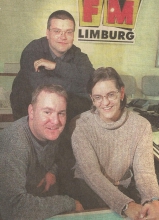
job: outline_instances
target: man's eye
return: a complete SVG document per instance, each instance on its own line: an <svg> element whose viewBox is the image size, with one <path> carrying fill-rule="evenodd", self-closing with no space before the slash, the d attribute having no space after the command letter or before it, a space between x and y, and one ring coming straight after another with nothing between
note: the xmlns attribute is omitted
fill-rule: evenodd
<svg viewBox="0 0 159 220"><path fill-rule="evenodd" d="M66 115L66 113L64 112L60 112L59 115L63 117L67 116Z"/></svg>
<svg viewBox="0 0 159 220"><path fill-rule="evenodd" d="M74 32L71 30L65 32L68 34L72 34Z"/></svg>
<svg viewBox="0 0 159 220"><path fill-rule="evenodd" d="M60 33L60 30L54 30L55 33Z"/></svg>
<svg viewBox="0 0 159 220"><path fill-rule="evenodd" d="M44 111L45 114L49 114L51 112L47 111Z"/></svg>

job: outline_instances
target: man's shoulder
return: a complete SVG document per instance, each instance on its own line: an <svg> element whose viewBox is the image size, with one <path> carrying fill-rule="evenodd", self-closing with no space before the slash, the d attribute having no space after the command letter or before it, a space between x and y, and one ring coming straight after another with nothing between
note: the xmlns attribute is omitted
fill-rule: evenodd
<svg viewBox="0 0 159 220"><path fill-rule="evenodd" d="M27 116L25 116L13 122L12 123L11 125L3 129L0 133L1 138L3 139L3 137L8 136L12 137L19 134L25 130L25 128L27 125Z"/></svg>
<svg viewBox="0 0 159 220"><path fill-rule="evenodd" d="M73 44L72 46L67 52L65 57L67 58L65 59L72 58L75 60L77 59L79 61L80 60L84 60L84 61L88 60L88 55L81 51L81 49Z"/></svg>
<svg viewBox="0 0 159 220"><path fill-rule="evenodd" d="M29 44L36 43L41 43L46 42L44 43L48 42L48 41L46 37L40 37L42 38L33 39L32 42L31 40Z"/></svg>
<svg viewBox="0 0 159 220"><path fill-rule="evenodd" d="M80 54L84 54L79 47L78 47L73 44L69 51L71 53L77 54L75 53Z"/></svg>
<svg viewBox="0 0 159 220"><path fill-rule="evenodd" d="M31 48L38 47L42 48L41 47L45 48L46 46L48 49L48 41L46 37L42 37L42 38L32 40L25 48L26 49Z"/></svg>
<svg viewBox="0 0 159 220"><path fill-rule="evenodd" d="M26 126L25 127L26 122L23 117L13 123L10 127L6 127L2 132L0 135L0 158L1 162L8 163L13 163L11 162L16 160L14 158L18 157L17 162L18 164L18 161L23 160L25 161L28 158L32 151L31 148L32 145L30 144L32 143L29 137L28 132ZM7 158L6 156L7 154Z"/></svg>

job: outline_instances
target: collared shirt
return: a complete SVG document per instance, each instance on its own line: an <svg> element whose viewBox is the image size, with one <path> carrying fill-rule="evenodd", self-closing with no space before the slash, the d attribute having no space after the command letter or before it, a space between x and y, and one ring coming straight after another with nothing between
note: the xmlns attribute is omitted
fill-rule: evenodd
<svg viewBox="0 0 159 220"><path fill-rule="evenodd" d="M65 56L65 54L60 57L57 57L51 49L50 47L49 49L53 59L55 60L57 58L63 60Z"/></svg>

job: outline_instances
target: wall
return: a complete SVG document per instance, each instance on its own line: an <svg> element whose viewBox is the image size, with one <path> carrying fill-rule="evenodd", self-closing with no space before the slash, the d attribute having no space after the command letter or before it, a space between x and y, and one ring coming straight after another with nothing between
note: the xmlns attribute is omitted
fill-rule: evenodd
<svg viewBox="0 0 159 220"><path fill-rule="evenodd" d="M141 88L141 80L142 76L151 74L158 75L159 73L159 68L155 68L155 64L159 32L159 15L158 11L159 5L159 1L157 0L150 1L146 0L142 0L142 4L140 10L135 30L136 36L135 44L132 45L101 43L77 42L77 33L75 33L75 39L74 43L82 49L82 51L88 54L95 68L102 66L112 66L121 74L125 74L132 75L136 78L138 87ZM47 18L54 10L64 9L69 11L75 18L76 22L78 22L78 0L22 0L1 0L0 7L0 31L1 35L0 48L0 73L4 73L4 63L19 63L21 53L25 46L32 40L36 38L39 38L45 35ZM7 89L11 89L12 82L14 77L7 77L7 78L0 76L0 86L4 85Z"/></svg>

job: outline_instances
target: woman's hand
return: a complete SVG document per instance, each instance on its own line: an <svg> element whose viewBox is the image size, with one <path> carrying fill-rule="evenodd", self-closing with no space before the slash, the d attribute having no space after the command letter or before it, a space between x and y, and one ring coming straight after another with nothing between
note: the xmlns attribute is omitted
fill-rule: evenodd
<svg viewBox="0 0 159 220"><path fill-rule="evenodd" d="M155 220L159 220L159 201L155 200L150 203L147 203L142 207L141 212L141 219L146 220L150 220L148 219L152 220L151 219Z"/></svg>
<svg viewBox="0 0 159 220"><path fill-rule="evenodd" d="M141 213L142 205L138 204L134 202L130 202L128 205L128 207L126 211L124 212L126 215L128 217L133 220L140 220Z"/></svg>

